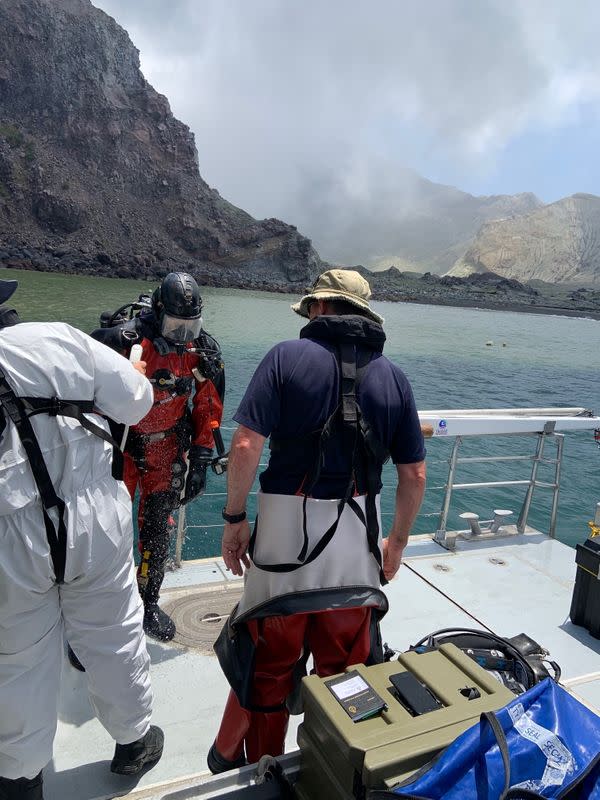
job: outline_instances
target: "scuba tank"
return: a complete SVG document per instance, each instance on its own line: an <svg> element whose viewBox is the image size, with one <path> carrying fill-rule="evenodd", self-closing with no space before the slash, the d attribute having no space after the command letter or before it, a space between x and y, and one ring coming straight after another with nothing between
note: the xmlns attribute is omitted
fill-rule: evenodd
<svg viewBox="0 0 600 800"><path fill-rule="evenodd" d="M109 311L105 311L100 314L100 328L111 328L122 324L128 320L133 318L135 312L139 312L145 310L151 310L152 304L150 295L140 294L137 301L130 302L123 305L113 312Z"/></svg>

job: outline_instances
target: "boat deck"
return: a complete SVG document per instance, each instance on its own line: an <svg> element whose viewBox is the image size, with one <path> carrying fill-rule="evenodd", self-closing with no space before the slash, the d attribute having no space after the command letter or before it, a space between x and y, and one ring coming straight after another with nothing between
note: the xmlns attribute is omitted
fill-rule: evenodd
<svg viewBox="0 0 600 800"><path fill-rule="evenodd" d="M95 718L87 697L85 676L64 663L59 718L53 761L45 770L45 800L103 800L116 797L180 800L197 797L194 787L206 780L206 755L218 727L228 688L210 646L241 590L242 580L230 577L219 558L189 562L166 578L161 602L174 613L183 643L165 645L149 640L155 705L153 721L165 730L165 749L161 762L138 781L109 773L114 744ZM382 624L384 640L395 650L404 650L428 633L444 627L479 627L483 624L504 637L525 632L546 648L562 668L562 682L584 703L600 710L600 641L568 620L576 569L574 550L530 528L525 533L492 540L458 541L455 552L446 550L427 536L411 537L405 556L405 564L386 589L391 607ZM294 749L299 717L292 718L286 748Z"/></svg>

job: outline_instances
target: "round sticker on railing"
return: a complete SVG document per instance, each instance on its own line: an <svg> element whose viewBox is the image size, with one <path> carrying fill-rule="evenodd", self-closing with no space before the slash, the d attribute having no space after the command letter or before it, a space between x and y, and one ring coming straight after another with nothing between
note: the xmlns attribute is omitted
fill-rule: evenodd
<svg viewBox="0 0 600 800"><path fill-rule="evenodd" d="M447 427L447 421L444 419L440 419L437 424L436 435L447 435L448 432Z"/></svg>

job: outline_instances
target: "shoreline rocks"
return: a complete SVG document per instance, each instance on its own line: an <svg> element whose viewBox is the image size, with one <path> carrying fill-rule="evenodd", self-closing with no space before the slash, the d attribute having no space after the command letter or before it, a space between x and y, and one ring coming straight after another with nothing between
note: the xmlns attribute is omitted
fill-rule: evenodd
<svg viewBox="0 0 600 800"><path fill-rule="evenodd" d="M400 271L394 268L378 273L360 267L354 267L369 280L375 300L544 314L552 314L600 319L600 289L557 286L539 282L535 285L525 284L490 273L476 274L463 278ZM91 246L85 249L70 250L63 246L38 248L20 243L8 243L0 239L0 268L152 281L158 281L172 270L189 271L204 286L304 295L308 282L300 275L298 280L287 280L284 275L265 270L250 271L234 266L199 265L192 261L175 261L158 252L111 254Z"/></svg>

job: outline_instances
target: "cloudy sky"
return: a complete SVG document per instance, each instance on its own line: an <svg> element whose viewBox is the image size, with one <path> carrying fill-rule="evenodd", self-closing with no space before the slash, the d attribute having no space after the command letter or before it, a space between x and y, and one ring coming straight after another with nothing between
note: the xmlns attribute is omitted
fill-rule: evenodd
<svg viewBox="0 0 600 800"><path fill-rule="evenodd" d="M600 4L595 0L92 0L125 27L140 52L143 72L155 88L169 98L173 112L195 132L202 176L223 195L257 217L277 216L302 228L314 223L315 207L309 214L307 198L323 195L368 201L386 186L392 193L414 169L424 177L476 194L533 192L547 203L578 191L600 194L600 46Z"/></svg>

